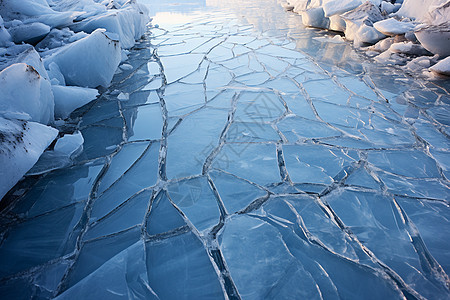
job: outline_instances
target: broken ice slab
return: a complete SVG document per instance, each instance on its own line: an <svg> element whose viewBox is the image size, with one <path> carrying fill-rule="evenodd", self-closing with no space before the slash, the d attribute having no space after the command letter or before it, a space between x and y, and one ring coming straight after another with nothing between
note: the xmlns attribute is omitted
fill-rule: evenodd
<svg viewBox="0 0 450 300"><path fill-rule="evenodd" d="M394 197L409 218L417 228L421 237L425 243L427 248L433 256L442 267L447 274L450 272L450 254L448 250L448 234L450 227L450 211L448 203L440 201L435 201L424 199L420 199L405 197Z"/></svg>
<svg viewBox="0 0 450 300"><path fill-rule="evenodd" d="M276 146L273 144L226 144L220 151L215 158L212 164L212 168L221 169L232 174L260 185L266 185L272 183L281 181L278 166Z"/></svg>
<svg viewBox="0 0 450 300"><path fill-rule="evenodd" d="M155 242L148 242L146 245L147 261L148 281L150 286L160 299L225 299L218 275L213 267L203 244L192 232L189 232Z"/></svg>
<svg viewBox="0 0 450 300"><path fill-rule="evenodd" d="M18 224L13 224L8 230L8 235L2 242L0 249L0 263L2 267L0 270L0 275L2 278L9 275L35 267L48 261L70 253L75 250L75 245L80 229L77 225L82 215L85 203L77 203L38 217L33 218Z"/></svg>
<svg viewBox="0 0 450 300"><path fill-rule="evenodd" d="M129 97L128 101L125 101L121 103L121 107L125 108L147 104L154 104L159 103L160 100L158 95L157 95L156 91L137 91L135 92L130 94Z"/></svg>
<svg viewBox="0 0 450 300"><path fill-rule="evenodd" d="M201 84L192 84L178 83L178 82L167 86L164 92L163 96L168 113L171 117L177 115L181 116L195 110L206 103L204 86Z"/></svg>
<svg viewBox="0 0 450 300"><path fill-rule="evenodd" d="M98 237L109 235L126 230L134 226L143 224L145 215L146 215L152 193L152 190L146 190L136 195L120 205L103 218L90 225L88 230L83 237L84 240L89 240Z"/></svg>
<svg viewBox="0 0 450 300"><path fill-rule="evenodd" d="M220 238L220 248L227 263L231 275L242 299L257 299L288 296L296 298L320 299L320 292L311 276L291 255L277 230L265 222L245 215L238 215L231 218L227 223ZM254 274L259 274L255 278Z"/></svg>
<svg viewBox="0 0 450 300"><path fill-rule="evenodd" d="M94 103L89 107L88 111L82 114L82 118L80 123L80 127L85 127L113 117L120 117L119 107L117 101L108 101L105 97L101 97L99 100ZM90 103L86 106L91 105Z"/></svg>
<svg viewBox="0 0 450 300"><path fill-rule="evenodd" d="M373 189L380 189L380 183L375 180L368 172L364 167L360 167L349 175L347 179L345 180L345 184L348 185L361 187Z"/></svg>
<svg viewBox="0 0 450 300"><path fill-rule="evenodd" d="M255 216L263 220L277 230L285 248L311 276L321 294L325 298L332 298L341 297L351 299L367 299L402 298L401 293L394 281L387 278L362 248L347 235L329 215L329 210L323 209L322 205L316 207L317 202L308 197L275 197L266 202L260 211L255 212ZM354 281L359 283L356 289ZM266 241L265 237L259 239ZM269 250L266 255L271 255ZM296 290L298 286L291 289Z"/></svg>
<svg viewBox="0 0 450 300"><path fill-rule="evenodd" d="M277 124L278 129L287 137L290 142L295 142L300 139L305 138L318 138L333 137L340 136L342 133L323 122L315 121L296 116L291 114L286 117Z"/></svg>
<svg viewBox="0 0 450 300"><path fill-rule="evenodd" d="M228 111L210 108L204 108L186 117L182 121L168 138L168 143L166 163L167 175L168 178L178 178L201 174L203 165L213 149L217 147L219 143L219 138L221 133L225 127L228 117Z"/></svg>
<svg viewBox="0 0 450 300"><path fill-rule="evenodd" d="M116 150L118 146L123 140L123 132L122 128L107 127L99 126L90 126L80 130L84 139L83 152L74 160L79 161L88 160L105 156L112 154Z"/></svg>
<svg viewBox="0 0 450 300"><path fill-rule="evenodd" d="M205 55L203 54L183 54L185 55L169 56L161 57L160 59L164 70L164 74L166 78L168 84L172 83L189 74L197 70Z"/></svg>
<svg viewBox="0 0 450 300"><path fill-rule="evenodd" d="M81 201L86 201L92 189L98 175L102 169L105 161L101 158L100 160L67 169L55 171L40 179L24 197L22 197L11 211L17 214L24 214L28 217L33 217Z"/></svg>
<svg viewBox="0 0 450 300"><path fill-rule="evenodd" d="M130 247L134 244L139 241L141 230L139 227L132 227L130 230L113 235L96 239L83 243L81 249L78 254L75 262L66 277L62 287L63 291L73 286L84 279L90 274L94 272L121 252Z"/></svg>
<svg viewBox="0 0 450 300"><path fill-rule="evenodd" d="M226 138L227 142L236 142L240 143L245 142L262 142L271 141L276 142L282 140L278 134L271 125L262 123L240 122L233 122L228 130Z"/></svg>
<svg viewBox="0 0 450 300"><path fill-rule="evenodd" d="M281 101L275 93L269 92L262 92L244 91L239 96L238 101L234 118L236 121L247 122L268 122L273 121L280 117L286 110Z"/></svg>
<svg viewBox="0 0 450 300"><path fill-rule="evenodd" d="M101 194L109 187L119 178L123 175L123 173L127 170L140 158L143 153L149 146L149 142L139 142L137 143L130 143L126 144L113 156L106 172L102 177L99 183L98 188L98 193Z"/></svg>
<svg viewBox="0 0 450 300"><path fill-rule="evenodd" d="M138 241L109 259L96 270L92 273L88 275L76 284L54 299L72 299L76 298L85 299L91 298L100 299L121 299L125 298L144 299L160 299L151 288L148 283L147 270L145 263L145 246L142 241Z"/></svg>
<svg viewBox="0 0 450 300"><path fill-rule="evenodd" d="M283 96L283 99L286 103L290 111L297 115L307 119L314 120L318 119L317 118L310 105L305 99L303 95L299 94L297 94L293 95Z"/></svg>
<svg viewBox="0 0 450 300"><path fill-rule="evenodd" d="M163 123L161 108L159 104L153 104L136 107L127 109L123 111L123 116L124 116L127 128L128 141L145 140L156 140L161 138Z"/></svg>
<svg viewBox="0 0 450 300"><path fill-rule="evenodd" d="M165 190L159 192L157 196L153 200L151 204L149 217L147 218L146 228L149 235L156 235L164 233L181 227L186 225L186 224L181 214L173 205L168 196Z"/></svg>
<svg viewBox="0 0 450 300"><path fill-rule="evenodd" d="M330 184L334 182L337 175L341 172L347 172L347 169L359 160L358 154L355 150L334 149L330 147L319 145L311 145L305 144L303 145L287 145L283 146L283 153L287 170L292 181L298 183L319 183Z"/></svg>
<svg viewBox="0 0 450 300"><path fill-rule="evenodd" d="M186 180L175 182L169 185L168 188L169 197L173 202L186 216L189 221L196 227L199 232L211 228L219 223L220 213L218 200L215 195L206 177L202 176Z"/></svg>
<svg viewBox="0 0 450 300"><path fill-rule="evenodd" d="M144 189L147 189L155 185L158 177L158 160L160 147L160 143L152 143L142 156L113 184L102 194L94 201L91 213L91 220L96 220L104 216L135 194Z"/></svg>
<svg viewBox="0 0 450 300"><path fill-rule="evenodd" d="M255 185L226 173L217 171L211 171L209 174L228 213L231 214L243 210L255 200L262 197L267 196L267 192Z"/></svg>
<svg viewBox="0 0 450 300"><path fill-rule="evenodd" d="M397 175L416 178L440 178L441 176L437 168L436 163L430 156L419 150L386 150L384 151L373 151L369 152L367 160L378 169Z"/></svg>
<svg viewBox="0 0 450 300"><path fill-rule="evenodd" d="M363 81L360 78L351 76L346 76L348 77L340 77L337 81L345 87L345 88L349 90L355 94L368 99L375 101L379 101L381 100L372 88L369 86Z"/></svg>
<svg viewBox="0 0 450 300"><path fill-rule="evenodd" d="M403 278L407 284L411 285L417 291L422 294L445 293L445 286L443 282L440 288L437 279L440 275L436 274L429 266L433 259L425 248L417 244L417 237L411 235L420 235L420 233L411 231L408 222L402 215L401 209L388 197L381 194L349 191L344 190L332 193L324 198L346 226L348 226L363 244L375 254L378 259L391 268ZM396 247L389 247L395 243Z"/></svg>
<svg viewBox="0 0 450 300"><path fill-rule="evenodd" d="M327 103L328 99L313 100L313 105L319 116L322 120L328 123L340 125L358 129L363 127L367 124L369 124L370 118L370 113L365 110L361 110L354 108L347 107L343 105L336 105L328 102Z"/></svg>

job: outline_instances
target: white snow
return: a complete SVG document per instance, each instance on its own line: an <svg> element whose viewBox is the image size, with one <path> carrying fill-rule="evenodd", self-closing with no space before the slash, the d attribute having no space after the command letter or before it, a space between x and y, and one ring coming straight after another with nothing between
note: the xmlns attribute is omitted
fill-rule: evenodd
<svg viewBox="0 0 450 300"><path fill-rule="evenodd" d="M58 130L48 126L39 123L14 120L10 120L0 117L0 199L9 191L37 161L40 156L43 152L57 136Z"/></svg>
<svg viewBox="0 0 450 300"><path fill-rule="evenodd" d="M55 118L65 119L69 116L71 112L97 98L98 92L96 89L87 88L72 86L67 86L53 85L52 88L54 96L55 106Z"/></svg>

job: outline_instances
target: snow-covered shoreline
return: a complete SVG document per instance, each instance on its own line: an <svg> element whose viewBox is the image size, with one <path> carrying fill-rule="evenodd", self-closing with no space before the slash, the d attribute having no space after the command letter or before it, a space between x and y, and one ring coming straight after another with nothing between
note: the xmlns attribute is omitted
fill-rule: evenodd
<svg viewBox="0 0 450 300"><path fill-rule="evenodd" d="M97 98L99 89L108 87L120 63L126 60L128 51L143 34L150 19L147 8L133 0L20 0L2 0L0 4L0 163L0 199L31 169L45 150L57 139L53 151L60 151L59 155L69 158L82 147L83 138L79 132L62 135L55 127L64 123L72 111Z"/></svg>
<svg viewBox="0 0 450 300"><path fill-rule="evenodd" d="M401 65L406 72L421 73L431 78L450 75L450 0L282 0L281 5L287 10L300 14L304 25L343 33L347 41L353 42L354 46L362 49L378 63L397 65Z"/></svg>

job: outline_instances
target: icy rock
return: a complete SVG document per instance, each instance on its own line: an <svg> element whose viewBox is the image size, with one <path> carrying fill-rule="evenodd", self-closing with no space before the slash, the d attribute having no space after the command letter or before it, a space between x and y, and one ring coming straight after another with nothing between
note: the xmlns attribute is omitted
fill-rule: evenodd
<svg viewBox="0 0 450 300"><path fill-rule="evenodd" d="M413 31L416 26L416 25L411 22L401 22L394 18L390 18L385 20L379 21L375 23L374 24L375 29L376 29L382 33L389 36L392 36L400 34L404 34L408 32Z"/></svg>
<svg viewBox="0 0 450 300"><path fill-rule="evenodd" d="M72 134L65 134L62 138L58 139L54 147L54 151L57 152L65 154L66 156L71 157L82 148L83 142L84 144L84 139L80 131L78 131Z"/></svg>
<svg viewBox="0 0 450 300"><path fill-rule="evenodd" d="M122 48L130 48L135 45L135 40L140 38L144 34L146 26L149 20L148 16L148 12L145 6L132 2L130 2L121 9L117 10L108 11L103 14L86 19L71 26L72 30L79 31L92 32L98 28L104 28L109 32L117 34Z"/></svg>
<svg viewBox="0 0 450 300"><path fill-rule="evenodd" d="M317 7L319 8L312 8L302 12L302 21L305 26L320 28L328 29L330 23L329 19L325 17L324 12L322 7Z"/></svg>
<svg viewBox="0 0 450 300"><path fill-rule="evenodd" d="M431 67L430 70L435 73L443 75L450 76L450 56L440 61L436 64Z"/></svg>
<svg viewBox="0 0 450 300"><path fill-rule="evenodd" d="M0 115L12 117L15 113L22 117L29 115L25 119L45 124L53 123L54 117L54 100L51 88L50 82L44 78L31 66L24 63L20 63L12 65L0 72L0 90L2 91L0 95Z"/></svg>
<svg viewBox="0 0 450 300"><path fill-rule="evenodd" d="M379 8L372 3L368 1L353 10L346 13L342 15L342 16L346 23L345 37L349 40L353 40L356 46L360 46L365 43L373 44L386 36L380 32L373 27L374 23L384 19Z"/></svg>
<svg viewBox="0 0 450 300"><path fill-rule="evenodd" d="M56 137L59 130L34 122L27 122L15 120L10 120L0 117L0 196L0 200L36 162L41 154Z"/></svg>
<svg viewBox="0 0 450 300"><path fill-rule="evenodd" d="M96 89L87 88L72 86L67 86L53 85L52 88L54 96L55 106L55 118L65 119L69 116L71 112L97 98L98 92Z"/></svg>
<svg viewBox="0 0 450 300"><path fill-rule="evenodd" d="M46 36L50 31L50 26L42 23L35 22L30 24L24 24L14 27L9 28L9 33L11 34L12 38L15 43L19 43L23 42L31 44L36 44Z"/></svg>
<svg viewBox="0 0 450 300"><path fill-rule="evenodd" d="M106 33L106 29L97 29L90 35L78 41L63 47L44 60L45 66L49 66L52 62L56 63L64 76L65 80L68 85L74 85L86 87L108 86L121 60L121 50L119 45L119 41L110 38Z"/></svg>
<svg viewBox="0 0 450 300"><path fill-rule="evenodd" d="M438 54L442 57L450 56L450 21L439 25L429 25L423 26L415 32L416 37L423 47L429 51L434 54Z"/></svg>

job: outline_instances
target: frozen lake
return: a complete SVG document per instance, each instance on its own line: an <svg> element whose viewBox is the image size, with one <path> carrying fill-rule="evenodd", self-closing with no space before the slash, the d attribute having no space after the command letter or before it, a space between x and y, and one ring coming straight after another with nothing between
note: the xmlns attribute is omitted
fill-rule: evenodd
<svg viewBox="0 0 450 300"><path fill-rule="evenodd" d="M450 189L450 85L449 81L425 81L394 67L377 65L345 43L322 31L304 28L298 15L285 12L275 0L210 0L172 1L140 0L148 5L159 28L150 28L144 39L138 43L114 77L112 85L96 101L75 112L77 122L67 127L81 130L85 140L84 149L72 166L29 177L2 203L0 219L0 298L5 299L116 299L405 299L444 299L450 297ZM40 161L34 171L46 169L52 163Z"/></svg>

